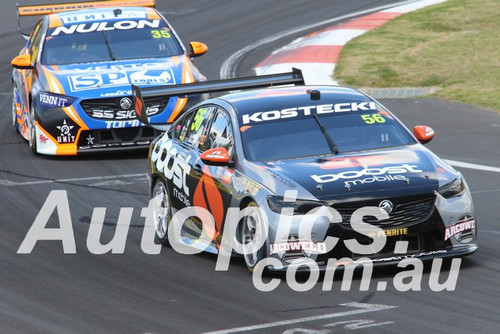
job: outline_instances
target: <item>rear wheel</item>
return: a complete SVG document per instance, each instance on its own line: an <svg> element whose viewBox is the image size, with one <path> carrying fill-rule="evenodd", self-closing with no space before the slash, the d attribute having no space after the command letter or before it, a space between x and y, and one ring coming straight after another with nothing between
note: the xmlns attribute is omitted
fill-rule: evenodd
<svg viewBox="0 0 500 334"><path fill-rule="evenodd" d="M29 132L30 130L29 139L29 146L33 153L35 154L39 153L37 151L37 145L36 147L37 140L36 135L37 135L36 131L35 118L35 113L34 108L31 104L30 107L30 125Z"/></svg>
<svg viewBox="0 0 500 334"><path fill-rule="evenodd" d="M154 184L152 192L152 198L155 199L155 206L153 214L154 220L155 232L155 243L160 244L164 246L170 246L168 239L168 226L171 219L171 200L167 188L165 184L161 179L157 179Z"/></svg>
<svg viewBox="0 0 500 334"><path fill-rule="evenodd" d="M240 237L242 245L246 245L252 242L258 238L264 237L264 225L260 210L256 202L250 202L247 207L247 214L240 223ZM248 270L253 271L258 262L264 257L265 249L265 245L256 250L243 250L243 257Z"/></svg>

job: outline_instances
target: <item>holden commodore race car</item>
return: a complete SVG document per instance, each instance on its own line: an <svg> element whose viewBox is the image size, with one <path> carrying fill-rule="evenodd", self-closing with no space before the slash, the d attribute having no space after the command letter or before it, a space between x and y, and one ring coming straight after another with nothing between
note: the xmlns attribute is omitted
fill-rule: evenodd
<svg viewBox="0 0 500 334"><path fill-rule="evenodd" d="M30 37L25 34L27 43L12 61L14 69L12 75L13 86L12 117L13 125L28 142L33 152L50 155L74 155L86 152L146 147L158 133L139 122L132 107L131 84L142 86L153 85L171 85L206 80L193 63L191 58L204 54L207 50L206 44L198 42L190 42L191 50L187 51L171 26L154 7L155 2L150 0L115 0L50 5L18 6L18 17L44 15L35 25ZM152 122L165 123L172 122L187 105L200 97L177 96L169 98L158 97L145 99L146 110Z"/></svg>
<svg viewBox="0 0 500 334"><path fill-rule="evenodd" d="M320 269L325 267L330 259L369 259L375 264L389 264L406 257L425 259L462 256L475 252L477 248L475 213L471 195L464 177L422 145L433 139L434 133L430 127L419 125L411 133L390 111L377 101L355 89L335 86L305 86L299 70L290 73L180 85L170 88L133 87L136 111L142 121L148 124L148 118L142 102L145 96L201 93L205 91L243 90L206 100L187 111L151 144L148 165L151 195L158 203L154 218L157 241L167 245L175 241L220 254L228 241L243 246L231 248L242 253L247 267L252 270L261 259L275 258L272 270L282 270L298 259L313 259ZM233 214L233 210L256 209L243 216ZM174 221L178 222L182 223L178 233L170 233ZM211 237L208 244L199 242L202 232ZM288 83L296 86L261 88L266 84L273 86ZM244 247L258 238L264 238L254 247ZM190 214L179 215L187 208L195 208ZM234 240L223 240L228 232ZM200 218L208 212L211 219ZM375 244L377 237L384 242ZM353 246L358 245L359 253Z"/></svg>

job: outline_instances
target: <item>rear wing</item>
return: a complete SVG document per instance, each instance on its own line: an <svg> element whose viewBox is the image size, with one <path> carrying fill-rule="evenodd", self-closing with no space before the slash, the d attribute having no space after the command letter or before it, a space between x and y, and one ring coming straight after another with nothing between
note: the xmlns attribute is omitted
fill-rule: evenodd
<svg viewBox="0 0 500 334"><path fill-rule="evenodd" d="M291 72L239 78L199 82L167 86L146 87L142 88L132 84L133 100L134 109L139 120L146 125L161 131L165 131L170 125L161 125L151 124L147 116L143 97L159 96L170 97L176 96L179 97L187 97L188 95L209 94L225 91L261 88L288 85L306 85L300 69L293 68Z"/></svg>
<svg viewBox="0 0 500 334"><path fill-rule="evenodd" d="M104 1L80 2L70 3L31 5L20 6L20 5L16 3L17 9L17 14L18 28L21 34L27 39L30 35L23 32L20 25L20 17L46 15L55 13L85 9L99 8L120 7L155 7L155 0L106 0Z"/></svg>

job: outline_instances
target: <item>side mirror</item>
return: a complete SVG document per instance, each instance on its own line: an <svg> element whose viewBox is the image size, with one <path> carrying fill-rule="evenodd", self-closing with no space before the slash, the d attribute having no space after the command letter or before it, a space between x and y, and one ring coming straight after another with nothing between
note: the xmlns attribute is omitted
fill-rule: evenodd
<svg viewBox="0 0 500 334"><path fill-rule="evenodd" d="M208 165L217 165L222 166L231 164L230 163L230 157L228 152L226 148L220 147L221 148L216 148L210 149L204 152L200 157L203 162Z"/></svg>
<svg viewBox="0 0 500 334"><path fill-rule="evenodd" d="M433 139L434 135L434 131L431 127L423 125L419 125L414 127L414 133L417 139L423 144L425 144L429 142Z"/></svg>
<svg viewBox="0 0 500 334"><path fill-rule="evenodd" d="M191 43L190 41L190 46L191 50L189 54L190 57L198 57L204 54L208 51L208 48L206 44L200 42L192 41Z"/></svg>
<svg viewBox="0 0 500 334"><path fill-rule="evenodd" d="M34 67L32 63L31 62L31 58L29 54L23 54L25 55L20 55L11 60L11 64L14 68L21 69L33 69Z"/></svg>

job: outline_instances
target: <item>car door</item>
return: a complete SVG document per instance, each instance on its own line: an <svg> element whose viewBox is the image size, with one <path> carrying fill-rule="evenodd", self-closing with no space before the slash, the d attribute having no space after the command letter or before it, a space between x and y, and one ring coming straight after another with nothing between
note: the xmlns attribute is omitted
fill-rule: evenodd
<svg viewBox="0 0 500 334"><path fill-rule="evenodd" d="M192 163L193 171L188 175L190 188L194 190L191 196L191 202L194 207L200 207L208 210L212 215L214 219L215 229L213 232L215 241L218 242L221 234L226 213L231 203L232 194L230 190L231 179L233 174L232 163L224 165L219 165L207 164L202 161L201 155L208 150L218 148L225 148L229 154L230 160L233 161L233 149L234 145L233 132L230 117L226 111L218 107L209 107L210 113L207 117L208 122L205 128L198 137L199 141L196 150L196 159ZM192 124L196 124L195 117L193 117Z"/></svg>
<svg viewBox="0 0 500 334"><path fill-rule="evenodd" d="M19 95L21 111L25 116L21 118L26 120L29 110L29 97L33 83L36 77L33 69L17 69L13 72L14 86L15 91ZM30 60L31 64L35 65L38 58L41 40L43 33L43 20L40 20L35 26L32 32L25 48L22 52L24 52L30 55Z"/></svg>
<svg viewBox="0 0 500 334"><path fill-rule="evenodd" d="M208 130L208 125L214 111L214 107L204 107L188 111L178 122L174 123L175 129L172 129L173 145L170 151L173 156L173 162L165 168L169 171L170 187L173 205L176 211L186 207L191 207L193 194L197 184L198 183L193 181L192 173L193 175L194 162L198 160L200 153L198 148L200 140Z"/></svg>

